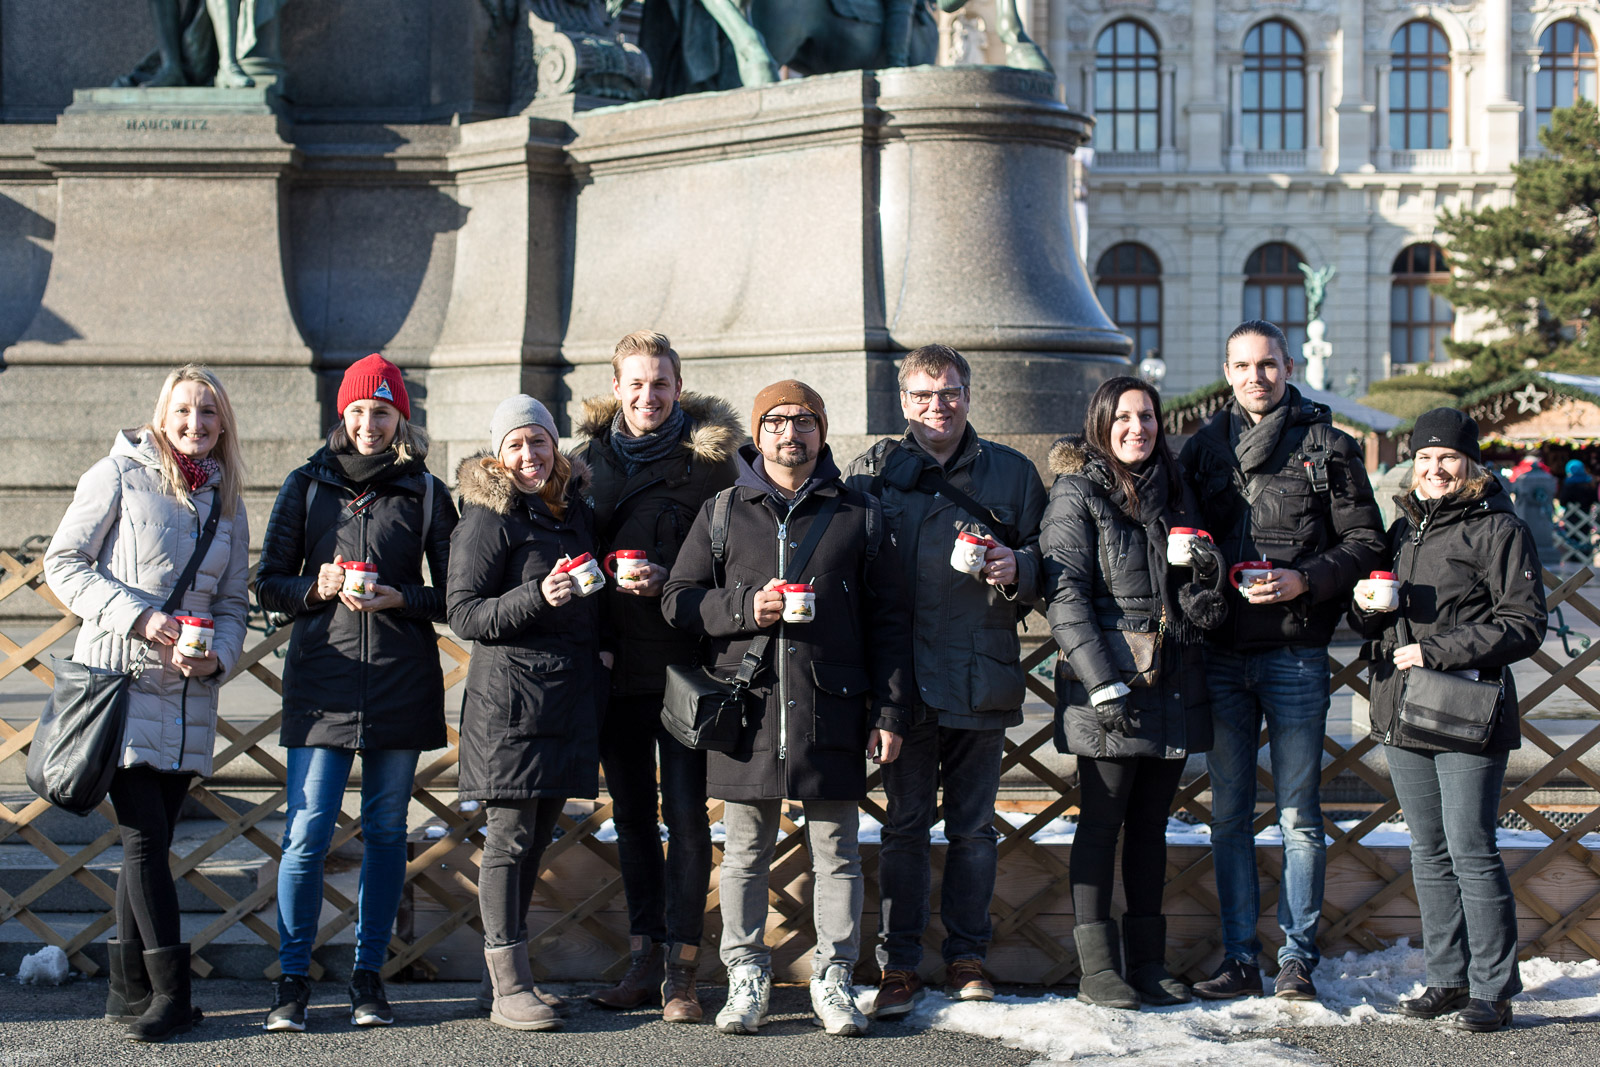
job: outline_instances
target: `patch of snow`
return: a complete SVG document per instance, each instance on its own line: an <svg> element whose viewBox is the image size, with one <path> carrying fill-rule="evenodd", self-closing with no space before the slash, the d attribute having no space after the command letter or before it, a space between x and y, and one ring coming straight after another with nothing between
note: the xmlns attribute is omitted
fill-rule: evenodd
<svg viewBox="0 0 1600 1067"><path fill-rule="evenodd" d="M17 979L20 984L41 985L61 985L66 983L70 974L69 960L61 947L50 945L24 957L20 964Z"/></svg>
<svg viewBox="0 0 1600 1067"><path fill-rule="evenodd" d="M1381 1025L1438 1026L1440 1022L1406 1019L1394 1011L1398 1000L1419 995L1425 987L1423 954L1402 939L1397 945L1374 953L1354 953L1322 961L1314 973L1321 1002L1295 1002L1266 997L1189 1004L1131 1012L1090 1006L1056 994L1036 997L1000 996L991 1003L955 1002L936 992L923 993L907 1021L912 1025L982 1036L1040 1055L1040 1065L1117 1058L1118 1064L1135 1067L1257 1067L1321 1061L1274 1041L1267 1033L1283 1027ZM1536 959L1520 963L1526 991L1513 1001L1518 1019L1543 1020L1600 1017L1600 961L1562 962ZM860 986L857 1001L870 1012L876 990Z"/></svg>

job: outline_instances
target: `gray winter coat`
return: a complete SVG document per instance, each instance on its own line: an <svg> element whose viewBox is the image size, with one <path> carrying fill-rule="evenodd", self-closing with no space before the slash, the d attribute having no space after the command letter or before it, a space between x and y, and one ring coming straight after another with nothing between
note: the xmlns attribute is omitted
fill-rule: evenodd
<svg viewBox="0 0 1600 1067"><path fill-rule="evenodd" d="M173 646L151 645L129 634L142 612L162 606L187 565L202 526L216 500L216 476L192 496L196 511L182 505L169 487L148 430L118 432L109 455L85 472L45 555L45 575L50 588L83 621L72 657L81 664L121 671L142 659L144 672L130 685L127 722L120 767L149 766L162 771L210 775L216 728L217 692L221 680L241 656L247 619L248 525L243 505L219 521L213 541L177 613L213 618L219 670L207 678L186 678L172 665Z"/></svg>
<svg viewBox="0 0 1600 1067"><path fill-rule="evenodd" d="M1047 495L1035 465L1017 450L981 439L970 427L942 476L1014 529L1013 542L945 497L916 487L925 468L941 474L939 466L911 437L880 442L853 460L844 474L847 486L881 497L887 529L901 559L903 587L914 592L913 647L918 701L937 710L940 726L959 729L999 729L1021 724L1026 691L1016 622L1041 596L1043 572L1038 540ZM949 559L958 533L971 532L1005 542L1016 554L1018 572L1015 584L1000 589L950 566Z"/></svg>

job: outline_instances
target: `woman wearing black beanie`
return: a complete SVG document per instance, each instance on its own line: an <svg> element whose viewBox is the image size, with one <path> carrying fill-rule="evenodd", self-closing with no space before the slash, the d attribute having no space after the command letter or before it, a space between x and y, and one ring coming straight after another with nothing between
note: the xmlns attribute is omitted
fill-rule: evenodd
<svg viewBox="0 0 1600 1067"><path fill-rule="evenodd" d="M1520 992L1515 903L1496 837L1498 807L1509 751L1520 746L1519 714L1511 665L1538 650L1546 631L1546 608L1535 542L1496 477L1482 466L1477 424L1462 411L1441 407L1419 417L1410 438L1415 467L1410 491L1395 499L1402 513L1389 532L1392 575L1358 582L1351 622L1370 641L1364 653L1371 665L1371 733L1384 744L1392 781L1410 830L1413 877L1421 913L1427 987L1421 996L1399 1003L1403 1015L1429 1019L1457 1010L1456 1028L1474 1031L1497 1030L1511 1023L1510 997Z"/></svg>

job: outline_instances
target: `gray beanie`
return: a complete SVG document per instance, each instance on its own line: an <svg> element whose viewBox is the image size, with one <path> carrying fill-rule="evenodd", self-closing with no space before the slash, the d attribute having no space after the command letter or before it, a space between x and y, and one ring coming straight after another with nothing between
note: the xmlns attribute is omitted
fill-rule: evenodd
<svg viewBox="0 0 1600 1067"><path fill-rule="evenodd" d="M547 431L553 443L559 443L559 436L554 419L546 407L538 400L526 394L518 394L507 398L498 405L491 420L490 431L491 452L497 457L506 436L514 430L535 424Z"/></svg>

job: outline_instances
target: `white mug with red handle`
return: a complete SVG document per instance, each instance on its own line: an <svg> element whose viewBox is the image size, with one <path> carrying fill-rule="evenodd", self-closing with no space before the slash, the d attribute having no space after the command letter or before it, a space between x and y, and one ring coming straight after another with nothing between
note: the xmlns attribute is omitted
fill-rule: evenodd
<svg viewBox="0 0 1600 1067"><path fill-rule="evenodd" d="M555 571L570 574L574 581L576 593L580 596L587 596L602 589L606 583L600 565L590 553L584 553L557 566Z"/></svg>
<svg viewBox="0 0 1600 1067"><path fill-rule="evenodd" d="M1384 612L1396 610L1399 605L1399 584L1394 573L1385 571L1372 571L1368 578L1357 581L1354 594L1358 607L1367 612Z"/></svg>
<svg viewBox="0 0 1600 1067"><path fill-rule="evenodd" d="M997 546L997 542L989 538L966 532L962 532L957 535L950 559L950 564L953 569L976 576L982 571L985 562L988 549Z"/></svg>
<svg viewBox="0 0 1600 1067"><path fill-rule="evenodd" d="M605 571L619 582L628 583L645 580L649 573L649 564L647 560L647 553L643 550L617 550L605 555L604 564Z"/></svg>
<svg viewBox="0 0 1600 1067"><path fill-rule="evenodd" d="M1236 563L1229 569L1228 578L1231 585L1240 591L1242 595L1249 597L1251 587L1260 582L1268 580L1274 565L1269 561L1260 560Z"/></svg>
<svg viewBox="0 0 1600 1067"><path fill-rule="evenodd" d="M1211 534L1201 529L1182 527L1173 527L1168 537L1167 559L1170 566L1191 566L1193 562L1193 548L1196 541L1212 542Z"/></svg>

